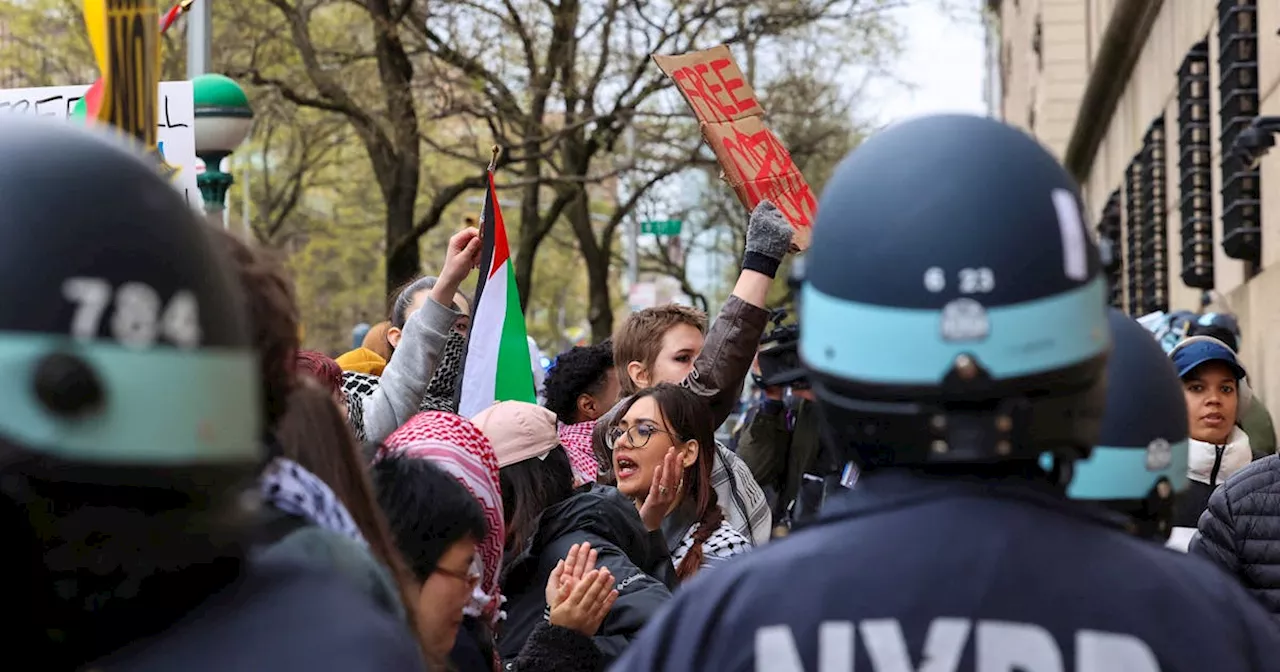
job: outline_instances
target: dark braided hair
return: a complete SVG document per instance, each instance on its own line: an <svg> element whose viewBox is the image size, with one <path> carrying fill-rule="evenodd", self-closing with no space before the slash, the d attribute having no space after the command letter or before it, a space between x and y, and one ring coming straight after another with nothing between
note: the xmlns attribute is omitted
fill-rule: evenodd
<svg viewBox="0 0 1280 672"><path fill-rule="evenodd" d="M692 547L676 568L677 577L683 582L697 573L703 564L705 543L725 520L711 478L716 452L711 409L704 398L682 386L668 383L662 383L642 390L626 400L614 418L623 418L637 400L646 397L652 398L657 406L667 429L682 441L695 441L698 446L698 459L683 472L684 491L694 502L698 526L693 535Z"/></svg>
<svg viewBox="0 0 1280 672"><path fill-rule="evenodd" d="M718 496L713 488L709 488L708 509L699 509L703 512L698 521L698 527L693 535L693 544L676 569L677 576L682 582L686 581L699 571L704 561L704 545L711 535L720 527L724 520L723 512L718 503Z"/></svg>

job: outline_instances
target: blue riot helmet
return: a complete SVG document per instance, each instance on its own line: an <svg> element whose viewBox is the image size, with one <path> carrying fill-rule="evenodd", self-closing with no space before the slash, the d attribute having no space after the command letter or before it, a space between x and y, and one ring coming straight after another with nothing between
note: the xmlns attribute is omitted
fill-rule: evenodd
<svg viewBox="0 0 1280 672"><path fill-rule="evenodd" d="M1075 181L1047 150L1023 132L990 118L939 114L898 123L870 137L840 163L821 196L804 267L805 280L800 295L800 352L823 419L824 440L845 450L862 467L1035 460L1046 451L1068 460L1085 457L1096 441L1105 398L1104 372L1110 341L1106 285Z"/></svg>
<svg viewBox="0 0 1280 672"><path fill-rule="evenodd" d="M1232 313L1218 312L1208 312L1196 317L1186 335L1191 336L1209 336L1220 340L1233 350L1238 351L1241 338L1241 332L1237 318Z"/></svg>
<svg viewBox="0 0 1280 672"><path fill-rule="evenodd" d="M253 465L260 459L257 369L242 298L232 270L215 248L212 234L181 196L128 141L61 124L38 123L14 117L0 127L0 199L4 204L6 224L0 228L0 287L7 290L0 306L0 348L7 373L0 385L7 412L0 416L0 446L55 460L104 468ZM51 184L60 184L56 197L47 190Z"/></svg>
<svg viewBox="0 0 1280 672"><path fill-rule="evenodd" d="M1146 330L1119 310L1111 309L1109 316L1113 346L1107 369L1107 393L1101 435L1089 458L1075 463L1067 492L1070 498L1098 502L1125 515L1131 523L1131 531L1140 536L1164 541L1170 533L1175 497L1186 489L1188 482L1188 420L1182 385L1170 360Z"/></svg>
<svg viewBox="0 0 1280 672"><path fill-rule="evenodd" d="M1198 316L1193 312L1185 310L1180 310L1161 315L1158 319L1150 321L1149 331L1166 353L1171 352L1176 345L1192 333Z"/></svg>
<svg viewBox="0 0 1280 672"><path fill-rule="evenodd" d="M0 200L5 211L0 237L0 359L5 375L0 380L0 501L7 553L30 562L20 578L31 590L15 608L37 634L31 646L48 637L51 656L74 656L110 631L182 616L213 590L234 580L248 531L244 493L262 461L258 368L238 282L215 244L214 233L135 143L100 132L35 118L11 116L0 127ZM77 669L86 661L55 661L48 668Z"/></svg>

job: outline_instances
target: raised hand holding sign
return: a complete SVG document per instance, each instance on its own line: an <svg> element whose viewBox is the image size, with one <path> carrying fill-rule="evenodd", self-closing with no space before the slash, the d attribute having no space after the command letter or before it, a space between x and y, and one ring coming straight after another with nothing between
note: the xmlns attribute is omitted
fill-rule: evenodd
<svg viewBox="0 0 1280 672"><path fill-rule="evenodd" d="M763 109L728 48L722 45L710 49L676 56L653 55L653 59L662 71L672 78L699 120L704 138L716 155L723 170L723 177L748 209L753 209L762 201L771 201L783 213L794 228L793 246L800 251L808 248L809 230L816 208L816 198L789 153L776 136L762 123Z"/></svg>

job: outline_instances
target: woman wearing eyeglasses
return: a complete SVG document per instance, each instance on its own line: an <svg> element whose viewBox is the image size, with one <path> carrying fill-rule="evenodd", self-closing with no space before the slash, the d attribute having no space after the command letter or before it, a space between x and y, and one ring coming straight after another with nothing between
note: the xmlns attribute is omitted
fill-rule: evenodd
<svg viewBox="0 0 1280 672"><path fill-rule="evenodd" d="M432 668L444 666L454 645L468 604L483 575L477 559L477 545L486 537L487 525L482 506L454 477L428 460L412 458L401 453L388 453L372 465L371 474L380 506L384 511L399 548L417 581L416 612L418 630Z"/></svg>
<svg viewBox="0 0 1280 672"><path fill-rule="evenodd" d="M716 449L710 409L703 398L678 385L660 384L640 391L625 401L615 417L622 417L608 433L618 490L635 502L646 528L651 531L661 530L669 548L678 577L683 583L702 569L749 550L752 544L726 521L710 478Z"/></svg>
<svg viewBox="0 0 1280 672"><path fill-rule="evenodd" d="M506 401L490 406L471 420L491 442L498 461L505 535L504 557L501 584L506 616L497 642L504 664L523 656L526 643L531 643L540 623L553 622L555 606L548 598L548 584L574 546L589 544L597 559L596 567L617 592L592 640L603 668L616 659L670 597L669 586L661 578L672 574L668 550L659 536L646 531L633 505L615 489L591 483L574 489L571 463L558 438L556 413L528 402Z"/></svg>

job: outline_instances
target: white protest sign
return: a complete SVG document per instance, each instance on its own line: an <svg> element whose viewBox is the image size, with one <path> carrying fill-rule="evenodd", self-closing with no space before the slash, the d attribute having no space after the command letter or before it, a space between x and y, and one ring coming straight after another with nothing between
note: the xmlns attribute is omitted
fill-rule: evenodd
<svg viewBox="0 0 1280 672"><path fill-rule="evenodd" d="M193 89L190 81L160 82L158 120L158 147L166 162L178 170L173 177L174 186L185 194L188 204L197 209L202 209L202 200L197 184L197 159L195 154ZM0 114L29 114L68 119L77 103L89 89L89 85L0 89Z"/></svg>

